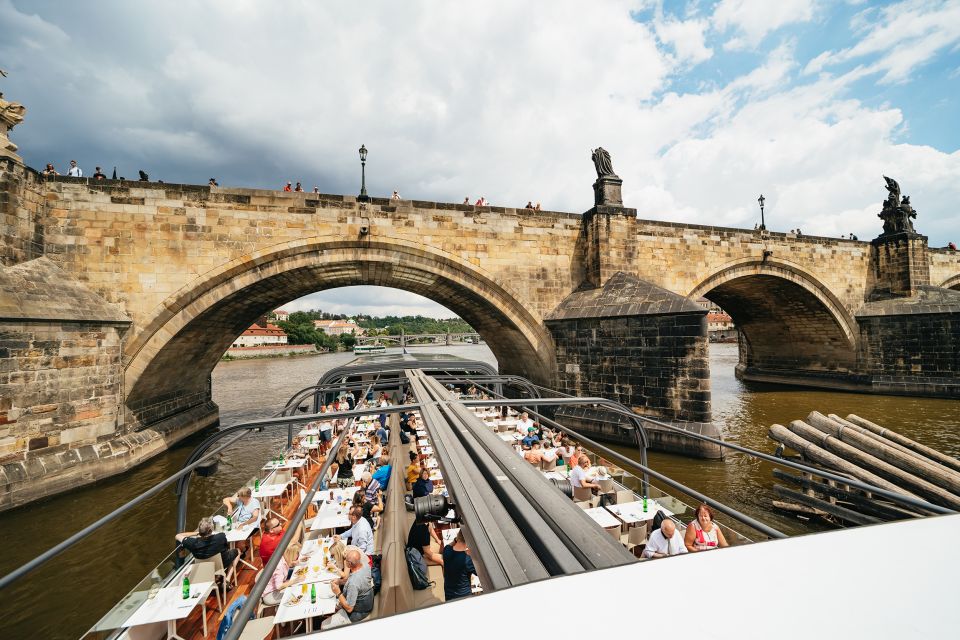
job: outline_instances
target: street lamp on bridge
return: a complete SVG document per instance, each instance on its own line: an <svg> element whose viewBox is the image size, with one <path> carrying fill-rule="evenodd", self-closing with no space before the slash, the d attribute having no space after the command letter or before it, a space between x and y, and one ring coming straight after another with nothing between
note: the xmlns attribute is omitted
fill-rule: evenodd
<svg viewBox="0 0 960 640"><path fill-rule="evenodd" d="M761 213L761 223L759 229L762 230L766 230L764 216L764 207L765 199L763 195L761 194L758 199L759 204Z"/></svg>
<svg viewBox="0 0 960 640"><path fill-rule="evenodd" d="M368 151L363 143L359 150L362 168L362 179L361 190L357 200L360 202L365 202L369 201L365 185L365 163Z"/></svg>

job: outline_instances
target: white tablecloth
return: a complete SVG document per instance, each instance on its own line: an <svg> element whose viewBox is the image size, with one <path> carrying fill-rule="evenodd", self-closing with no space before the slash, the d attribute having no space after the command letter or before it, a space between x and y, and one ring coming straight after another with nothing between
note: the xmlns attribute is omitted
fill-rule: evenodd
<svg viewBox="0 0 960 640"><path fill-rule="evenodd" d="M191 598L184 600L182 596L182 586L179 582L174 585L161 588L154 598L145 600L141 606L127 619L125 626L132 626L183 619L191 612L193 608L202 603L210 592L214 584L213 582L203 582L190 585Z"/></svg>
<svg viewBox="0 0 960 640"><path fill-rule="evenodd" d="M635 501L614 505L608 505L606 508L625 523L630 524L635 524L653 519L658 510L664 511L665 515L673 515L672 512L661 506L654 500L648 498L647 509L646 513L643 510L643 505L642 500Z"/></svg>
<svg viewBox="0 0 960 640"><path fill-rule="evenodd" d="M584 512L597 522L602 528L610 528L620 526L620 521L604 508L596 507L597 508L585 509Z"/></svg>

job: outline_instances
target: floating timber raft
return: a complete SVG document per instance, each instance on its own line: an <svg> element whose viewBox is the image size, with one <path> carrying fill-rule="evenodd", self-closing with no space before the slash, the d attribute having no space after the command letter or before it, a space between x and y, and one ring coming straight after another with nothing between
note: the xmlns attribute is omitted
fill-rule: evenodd
<svg viewBox="0 0 960 640"><path fill-rule="evenodd" d="M776 423L769 428L768 437L780 443L776 454L783 455L784 447L797 452L806 464L894 492L918 498L951 509L960 510L960 460L945 454L853 414L843 418L834 414L826 415L813 411L803 420L795 420L785 427ZM805 472L798 475L774 468L773 477L790 485L775 483L774 490L779 499L774 501L774 508L804 517L815 517L841 526L869 524L930 515L918 507L908 507L838 481L826 480Z"/></svg>

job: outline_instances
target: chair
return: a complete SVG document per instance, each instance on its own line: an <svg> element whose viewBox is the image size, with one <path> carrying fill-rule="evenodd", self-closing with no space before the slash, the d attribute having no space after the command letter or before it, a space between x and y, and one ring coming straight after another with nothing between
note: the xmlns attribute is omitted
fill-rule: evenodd
<svg viewBox="0 0 960 640"><path fill-rule="evenodd" d="M219 610L222 611L222 601L226 599L227 586L231 582L235 584L236 577L231 570L229 578L224 567L221 554L218 553L211 557L206 559L194 559L194 565L209 564L213 567L213 576L218 576L222 578L223 598L221 598L219 587L217 591Z"/></svg>
<svg viewBox="0 0 960 640"><path fill-rule="evenodd" d="M305 529L309 529L311 525L315 518L307 518L305 517L303 521L304 527ZM306 492L302 489L299 490L301 505L305 501L306 497ZM312 507L308 507L308 513L311 508Z"/></svg>
<svg viewBox="0 0 960 640"><path fill-rule="evenodd" d="M635 547L645 544L647 541L647 528L645 524L639 526L631 527L626 534L620 536L619 538L622 543L626 546L627 550L632 552Z"/></svg>
<svg viewBox="0 0 960 640"><path fill-rule="evenodd" d="M622 504L635 501L636 497L633 491L629 490L618 490L616 493L616 504Z"/></svg>
<svg viewBox="0 0 960 640"><path fill-rule="evenodd" d="M600 493L610 493L614 491L614 482L612 478L605 479L597 479L597 483L599 484L600 488Z"/></svg>
<svg viewBox="0 0 960 640"><path fill-rule="evenodd" d="M593 497L591 489L586 487L573 487L573 499L576 501L590 501Z"/></svg>
<svg viewBox="0 0 960 640"><path fill-rule="evenodd" d="M239 637L239 640L263 640L273 632L275 616L270 616L263 618L259 618L247 622L242 633Z"/></svg>
<svg viewBox="0 0 960 640"><path fill-rule="evenodd" d="M191 584L197 584L205 582L209 582L214 583L213 590L215 592L219 611L223 612L223 607L219 590L216 587L215 581L214 564L210 562L204 562L195 562L191 568L189 569ZM203 632L205 638L207 635L206 599L209 593L202 600L201 604Z"/></svg>
<svg viewBox="0 0 960 640"><path fill-rule="evenodd" d="M609 534L616 540L620 541L620 531L621 531L620 527L611 527L609 528L605 528L605 531Z"/></svg>
<svg viewBox="0 0 960 640"><path fill-rule="evenodd" d="M585 510L591 508L591 506L589 502L585 502L579 501L574 503L576 504L576 505Z"/></svg>

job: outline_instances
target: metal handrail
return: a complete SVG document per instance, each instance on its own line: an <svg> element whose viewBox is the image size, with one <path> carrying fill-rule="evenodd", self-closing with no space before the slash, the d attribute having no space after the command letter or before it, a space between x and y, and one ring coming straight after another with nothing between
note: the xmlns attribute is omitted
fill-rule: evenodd
<svg viewBox="0 0 960 640"><path fill-rule="evenodd" d="M866 483L784 458L780 458L726 441L690 431L631 411L625 407L618 407L607 405L610 411L664 428L693 438L711 443L770 462L813 474L831 480L844 483L850 486L882 496L894 502L911 506L939 514L953 514L954 510L930 503L922 499L894 492ZM489 406L493 401L467 401L464 403L476 406ZM555 391L532 382L530 384L540 389Z"/></svg>

